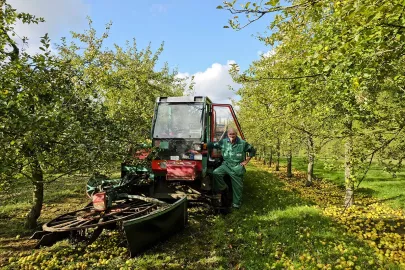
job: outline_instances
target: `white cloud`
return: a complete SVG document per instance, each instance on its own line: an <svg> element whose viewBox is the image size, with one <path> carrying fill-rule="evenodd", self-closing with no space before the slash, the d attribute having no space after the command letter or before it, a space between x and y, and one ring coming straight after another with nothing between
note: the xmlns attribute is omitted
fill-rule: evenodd
<svg viewBox="0 0 405 270"><path fill-rule="evenodd" d="M47 33L49 34L52 43L58 42L57 38L61 36L68 36L70 31L78 31L83 29L86 24L86 16L88 15L90 7L84 3L84 0L9 0L8 3L19 12L26 12L39 17L43 17L46 22L37 24L31 24L29 25L18 22L15 28L15 32L21 37L25 36L25 37L29 38L27 52L32 53L38 52L38 48L40 45L40 37Z"/></svg>
<svg viewBox="0 0 405 270"><path fill-rule="evenodd" d="M266 58L271 56L275 54L275 50L274 48L270 50L269 50L266 52L260 51L260 50L256 53L261 57Z"/></svg>
<svg viewBox="0 0 405 270"><path fill-rule="evenodd" d="M236 63L232 60L228 60L227 64L223 64L215 63L204 71L193 74L185 73L179 73L177 76L180 78L190 78L194 75L194 79L195 87L194 85L195 95L199 95L208 96L213 102L218 103L230 103L232 98L237 100L240 98L236 95L235 91L241 87L241 85L234 82L229 74L229 70L232 64ZM233 90L229 89L230 86Z"/></svg>

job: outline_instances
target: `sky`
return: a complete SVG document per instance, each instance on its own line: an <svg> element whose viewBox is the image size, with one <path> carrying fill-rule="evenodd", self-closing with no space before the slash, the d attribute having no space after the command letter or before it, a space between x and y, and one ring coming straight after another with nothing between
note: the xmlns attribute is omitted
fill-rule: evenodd
<svg viewBox="0 0 405 270"><path fill-rule="evenodd" d="M160 64L167 62L172 69L177 68L180 77L195 76L195 95L208 95L216 103L224 102L229 103L231 99L238 99L234 91L228 89L230 85L235 90L241 87L233 82L228 71L231 63L237 63L243 70L247 69L252 62L259 59L261 54L268 52L271 48L267 47L254 36L260 33L264 33L271 18L266 16L255 23L240 31L222 28L232 16L228 11L215 9L222 4L221 0L88 0L8 0L10 4L19 11L23 11L45 18L46 22L38 25L16 25L16 32L21 36L26 36L30 39L28 52L36 52L39 44L39 37L48 32L53 43L59 43L61 37L70 37L70 31L82 32L88 27L87 16L92 19L94 28L101 34L108 22L112 22L112 27L106 43L107 47L112 48L114 43L124 47L126 41L135 38L139 49L145 48L150 43L154 51L164 42L164 50L160 58Z"/></svg>

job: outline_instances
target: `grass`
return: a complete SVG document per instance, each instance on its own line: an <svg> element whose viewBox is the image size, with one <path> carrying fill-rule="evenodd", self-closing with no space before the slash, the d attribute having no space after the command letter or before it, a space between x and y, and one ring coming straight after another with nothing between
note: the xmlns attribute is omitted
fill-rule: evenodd
<svg viewBox="0 0 405 270"><path fill-rule="evenodd" d="M365 178L357 191L362 194L367 194L375 197L395 208L400 209L405 209L405 196L403 192L405 189L405 170L400 171L395 177L391 174L383 170L383 168L376 163L373 163ZM343 161L332 161L329 159L320 158L315 161L314 171L314 175L318 178L326 179L339 186L344 187L344 166ZM293 167L297 170L305 172L307 171L307 163L305 159L301 157L297 157L293 159ZM285 167L286 163L285 160L281 160L280 164Z"/></svg>
<svg viewBox="0 0 405 270"><path fill-rule="evenodd" d="M289 182L261 168L250 165L245 179L244 202L242 208L224 216L214 215L206 205L196 205L189 209L190 222L188 226L181 232L132 259L128 257L128 253L125 247L117 247L122 235L118 233L104 233L101 238L89 247L71 246L66 241L49 248L17 250L17 252L11 248L5 250L3 262L5 269L23 268L31 265L39 268L64 269L85 269L89 268L102 269L268 269L300 268L305 269L339 269L359 267L365 269L398 268L396 264L378 258L375 250L367 243L349 233L346 227L325 214L318 202L310 197L305 197L299 186L289 189ZM82 180L72 181L72 193L64 198L79 196ZM50 199L61 197L52 195L60 191L52 187L48 191ZM43 212L47 215L57 215L51 207ZM23 237L15 243L30 242ZM15 206L16 214L21 213ZM16 197L23 196L17 192ZM25 200L15 199L19 202Z"/></svg>
<svg viewBox="0 0 405 270"><path fill-rule="evenodd" d="M33 187L29 181L20 180L20 181L11 183L11 185L0 193L0 266L5 263L8 257L13 254L25 254L30 253L36 242L27 239L34 232L24 228L24 224L25 218L31 207ZM88 200L85 194L85 187L88 177L66 177L51 184L45 184L44 201L41 216L38 220L39 224L44 223L52 218L85 205Z"/></svg>
<svg viewBox="0 0 405 270"><path fill-rule="evenodd" d="M33 187L29 181L20 180L22 181L12 183L10 187L0 193L0 236L5 237L14 237L18 234L25 235L32 232L23 229L25 217L31 207ZM66 177L53 183L45 185L44 199L44 203L42 211L42 215L38 222L41 223L49 219L57 213L61 213L87 201L85 195L85 184L88 178L89 177Z"/></svg>

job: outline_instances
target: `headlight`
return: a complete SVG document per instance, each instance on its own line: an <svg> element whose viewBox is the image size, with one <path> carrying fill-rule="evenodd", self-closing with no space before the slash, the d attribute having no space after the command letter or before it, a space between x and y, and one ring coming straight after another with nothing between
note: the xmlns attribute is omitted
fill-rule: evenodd
<svg viewBox="0 0 405 270"><path fill-rule="evenodd" d="M160 162L159 164L160 168L165 169L166 169L166 162Z"/></svg>

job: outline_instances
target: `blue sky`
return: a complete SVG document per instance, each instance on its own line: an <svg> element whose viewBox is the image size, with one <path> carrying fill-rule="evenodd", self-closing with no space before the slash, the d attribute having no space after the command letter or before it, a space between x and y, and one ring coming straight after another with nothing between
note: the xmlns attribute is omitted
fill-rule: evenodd
<svg viewBox="0 0 405 270"><path fill-rule="evenodd" d="M230 63L235 62L239 64L242 70L247 69L252 61L259 59L259 52L265 52L270 49L251 35L264 32L271 18L265 17L241 31L222 28L232 16L228 11L215 9L223 2L218 0L192 1L194 0L151 0L145 1L133 0L8 0L17 10L26 11L45 18L48 22L39 26L19 27L18 30L31 39L31 49L35 51L36 37L48 32L53 41L57 42L63 36L69 36L69 30L82 31L87 27L86 16L90 16L97 31L101 34L107 22L112 21L113 25L107 43L107 47L112 47L113 42L123 46L126 40L131 40L135 38L140 49L146 47L151 41L154 51L164 41L164 51L159 60L169 63L170 67L177 67L182 76L196 75L196 94L202 94L213 95L217 101L235 97L233 93L228 91L228 85L238 88L236 84L232 82L227 71Z"/></svg>
<svg viewBox="0 0 405 270"><path fill-rule="evenodd" d="M155 49L163 40L165 44L165 50L162 56L172 66L178 66L181 72L195 73L209 67L213 62L225 63L229 60L234 60L244 68L248 67L251 61L258 58L257 51L265 51L266 47L259 41L250 35L263 31L266 27L267 19L260 21L241 31L237 31L223 28L232 14L224 10L217 10L216 6L221 5L221 1L212 0L204 1L177 0L141 1L134 1L86 0L90 7L90 15L93 20L97 29L102 29L103 25L110 19L113 23L110 41L122 44L127 40L135 37L141 47L145 47L151 41Z"/></svg>

